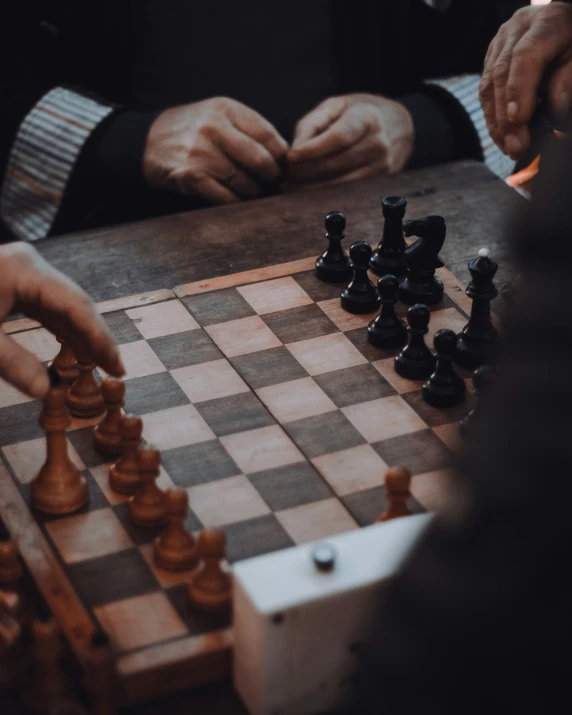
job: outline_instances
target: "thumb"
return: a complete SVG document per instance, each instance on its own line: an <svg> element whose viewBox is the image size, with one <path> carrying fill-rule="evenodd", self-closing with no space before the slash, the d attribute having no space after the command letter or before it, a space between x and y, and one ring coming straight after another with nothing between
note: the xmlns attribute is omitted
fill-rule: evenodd
<svg viewBox="0 0 572 715"><path fill-rule="evenodd" d="M334 97L323 102L299 121L295 130L292 148L296 149L315 136L321 133L331 125L343 112L346 106L346 102L344 98L340 97Z"/></svg>
<svg viewBox="0 0 572 715"><path fill-rule="evenodd" d="M49 389L49 379L46 369L39 360L10 337L0 330L0 376L7 382L28 395L35 398L43 398Z"/></svg>

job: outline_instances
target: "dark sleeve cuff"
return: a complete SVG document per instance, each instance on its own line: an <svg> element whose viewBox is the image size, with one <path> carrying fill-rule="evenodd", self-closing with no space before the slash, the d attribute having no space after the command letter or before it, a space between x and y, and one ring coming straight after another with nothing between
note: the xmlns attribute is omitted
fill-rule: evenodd
<svg viewBox="0 0 572 715"><path fill-rule="evenodd" d="M482 160L483 157L478 134L468 114L454 96L441 87L425 84L419 91L397 98L409 111L413 119L415 130L415 144L413 153L406 168L415 168L469 158Z"/></svg>

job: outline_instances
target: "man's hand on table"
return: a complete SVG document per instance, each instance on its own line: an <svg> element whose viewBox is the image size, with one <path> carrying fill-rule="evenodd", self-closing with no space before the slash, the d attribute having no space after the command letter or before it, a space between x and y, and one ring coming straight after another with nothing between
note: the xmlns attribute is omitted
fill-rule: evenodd
<svg viewBox="0 0 572 715"><path fill-rule="evenodd" d="M288 189L293 189L354 180L378 174L393 174L403 169L413 152L415 135L413 120L408 110L399 102L368 94L355 94L329 98L300 120L296 128L293 144L287 156Z"/></svg>
<svg viewBox="0 0 572 715"><path fill-rule="evenodd" d="M52 267L28 244L12 243L0 247L0 324L12 312L21 312L43 324L51 332L65 340L76 354L87 354L108 373L120 378L125 371L116 345L108 329L87 294L72 281ZM49 387L47 371L39 360L0 329L0 377L31 396L40 398L45 395Z"/></svg>
<svg viewBox="0 0 572 715"><path fill-rule="evenodd" d="M199 196L213 204L224 204L258 196L263 185L277 181L281 175L281 161L286 155L289 146L269 122L256 112L238 101L222 97L167 109L155 120L148 134L143 161L144 176L151 186L170 190L191 196Z"/></svg>
<svg viewBox="0 0 572 715"><path fill-rule="evenodd" d="M489 47L485 62L480 91L481 100L490 134L499 148L516 160L526 151L530 143L528 125L533 115L542 80L547 72L546 90L550 110L556 119L563 119L568 115L572 104L572 6L562 2L554 2L548 5L522 8L508 22L503 25Z"/></svg>

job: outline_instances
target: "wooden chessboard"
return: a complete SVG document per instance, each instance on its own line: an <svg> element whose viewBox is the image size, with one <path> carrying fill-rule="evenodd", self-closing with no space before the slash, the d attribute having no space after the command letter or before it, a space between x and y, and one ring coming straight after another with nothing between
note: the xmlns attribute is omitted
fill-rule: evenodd
<svg viewBox="0 0 572 715"><path fill-rule="evenodd" d="M393 352L369 346L365 329L372 316L354 316L340 309L339 287L321 282L313 273L314 258L105 303L99 307L119 344L127 370L126 409L143 417L145 440L162 450L161 487L187 488L192 509L186 526L196 532L203 526L221 526L227 533L229 563L371 524L385 508L383 476L388 465L405 465L413 473L412 511L433 510L447 495L447 472L458 435L458 421L471 408L472 396L461 407L445 410L430 407L421 399L421 384L400 378L393 370ZM108 464L92 449L93 420L74 420L69 432L69 452L90 483L90 505L73 516L51 518L29 510L29 486L45 456L45 439L37 421L41 406L3 383L0 389L0 515L18 541L24 561L80 661L95 624L101 624L119 651L118 665L125 703L141 701L178 689L215 680L230 673L232 630L229 618L202 614L189 607L186 594L187 573L175 575L157 570L152 563L152 542L158 532L134 527L128 520L126 500L108 487ZM446 294L442 303L432 308L429 340L439 328L463 329L471 306L463 287L445 268L440 270ZM30 320L15 320L3 328L46 363L56 355L59 347L51 334Z"/></svg>

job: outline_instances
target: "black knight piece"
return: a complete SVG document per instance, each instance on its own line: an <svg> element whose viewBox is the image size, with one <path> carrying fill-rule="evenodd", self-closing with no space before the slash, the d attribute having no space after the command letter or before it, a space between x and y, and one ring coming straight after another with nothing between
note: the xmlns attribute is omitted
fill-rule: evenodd
<svg viewBox="0 0 572 715"><path fill-rule="evenodd" d="M405 221L403 225L406 236L415 236L419 239L405 250L405 258L408 268L408 273L400 280L399 299L407 305L422 303L426 305L432 305L440 302L443 297L443 282L435 277L435 270L445 265L438 255L443 246L446 235L446 227L445 220L440 216L432 215L418 220Z"/></svg>
<svg viewBox="0 0 572 715"><path fill-rule="evenodd" d="M464 440L468 439L478 419L481 407L481 398L490 392L494 384L495 378L495 370L489 365L483 365L475 370L472 378L473 386L473 394L477 401L476 405L472 411L464 418L460 422L460 435Z"/></svg>
<svg viewBox="0 0 572 715"><path fill-rule="evenodd" d="M425 343L424 336L428 331L430 316L429 308L422 304L416 304L410 308L407 315L409 339L407 345L395 358L394 364L396 372L403 377L414 380L426 380L436 369L436 357Z"/></svg>
<svg viewBox="0 0 572 715"><path fill-rule="evenodd" d="M469 321L458 337L458 342L455 360L460 366L471 369L494 362L498 339L498 334L491 321L490 302L498 294L493 282L494 277L498 269L498 264L490 259L488 249L480 249L478 258L470 261L468 265L472 278L466 292L473 302Z"/></svg>
<svg viewBox="0 0 572 715"><path fill-rule="evenodd" d="M398 300L397 296L399 285L395 276L387 275L380 278L377 286L382 306L380 314L371 321L368 326L368 338L370 343L376 347L384 349L389 349L401 347L407 342L407 324L396 314L395 305Z"/></svg>
<svg viewBox="0 0 572 715"><path fill-rule="evenodd" d="M382 199L382 210L385 221L382 238L372 257L370 264L371 270L379 276L388 275L395 275L398 279L407 273L407 265L404 258L405 251L407 247L403 232L403 221L407 204L406 200L397 196L390 196Z"/></svg>
<svg viewBox="0 0 572 715"><path fill-rule="evenodd" d="M434 350L437 356L437 366L435 371L424 384L422 390L422 397L430 405L441 408L452 407L461 403L466 399L466 386L464 381L455 371L452 364L457 344L457 337L453 331L448 329L441 329L434 335Z"/></svg>
<svg viewBox="0 0 572 715"><path fill-rule="evenodd" d="M347 287L342 290L341 297L341 305L344 310L356 314L363 314L372 312L378 309L381 303L380 297L376 288L369 278L368 273L369 264L372 254L371 246L364 240L353 243L350 249L350 257L353 268L353 278Z"/></svg>
<svg viewBox="0 0 572 715"><path fill-rule="evenodd" d="M343 283L348 281L352 278L353 272L351 261L343 249L341 243L344 237L344 232L346 224L346 220L344 214L338 211L332 211L325 217L326 237L329 242L329 247L316 261L315 268L317 276L324 281L334 283Z"/></svg>

